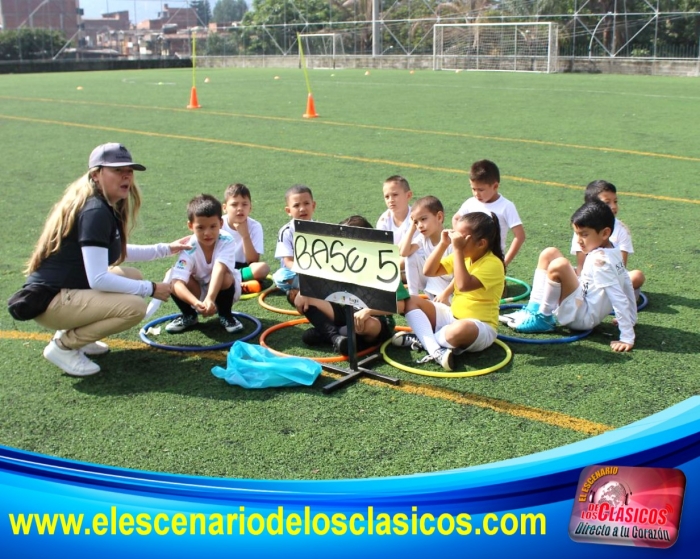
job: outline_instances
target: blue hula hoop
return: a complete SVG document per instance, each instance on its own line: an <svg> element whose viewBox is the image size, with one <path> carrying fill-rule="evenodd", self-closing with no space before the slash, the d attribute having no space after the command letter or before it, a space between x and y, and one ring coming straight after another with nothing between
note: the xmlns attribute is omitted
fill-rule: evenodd
<svg viewBox="0 0 700 559"><path fill-rule="evenodd" d="M551 344L559 344L570 343L581 339L591 334L593 330L589 329L567 337L551 338L541 339L517 337L498 334L497 339L508 342L540 345ZM526 306L522 304L506 304L504 305L500 305L500 310L511 309L518 309Z"/></svg>
<svg viewBox="0 0 700 559"><path fill-rule="evenodd" d="M147 336L146 331L151 327L176 318L182 315L177 313L157 318L149 322L142 327L139 333L141 340L148 345L159 349L184 352L211 351L230 348L236 341L241 341L245 342L251 339L260 333L262 329L262 324L260 320L250 315L239 312L232 312L235 317L248 320L255 325L254 331L238 339L209 346L178 346L156 343Z"/></svg>
<svg viewBox="0 0 700 559"><path fill-rule="evenodd" d="M637 306L637 311L640 311L647 307L649 301L647 296L642 292L640 290L640 301L638 305Z"/></svg>

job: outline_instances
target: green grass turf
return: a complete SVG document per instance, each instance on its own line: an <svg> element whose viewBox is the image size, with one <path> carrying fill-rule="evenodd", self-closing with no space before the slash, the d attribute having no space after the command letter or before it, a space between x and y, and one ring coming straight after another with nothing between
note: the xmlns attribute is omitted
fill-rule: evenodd
<svg viewBox="0 0 700 559"><path fill-rule="evenodd" d="M122 141L149 170L138 176L145 202L132 241L146 243L175 239L186 233L184 205L195 193L208 192L220 196L228 183L243 182L253 190L254 217L264 224L267 261L271 262L277 230L285 223L283 193L294 182L311 185L318 204L316 219L333 223L357 212L374 221L383 210L382 179L397 173L407 176L416 196L437 194L451 216L468 195L468 168L474 159L491 158L502 168L501 192L516 204L529 238L507 273L530 282L538 251L551 244L568 251L571 239L570 214L582 203L582 185L601 177L619 186L620 217L632 230L636 251L629 264L646 272L649 307L639 315L637 346L631 354L613 354L608 345L618 332L608 321L579 343L556 346L512 345L514 361L493 375L456 379L415 376L379 362L373 368L403 380L399 388L363 381L326 397L320 387L334 379L326 374L310 388L246 391L213 377L210 368L225 363L225 353L197 355L156 351L139 342L137 329L118 335L111 353L98 359L105 372L85 380L63 376L40 356L48 334L33 323L14 323L8 313L0 313L0 407L0 444L76 459L140 469L219 476L291 479L318 479L396 475L462 467L520 456L580 440L607 428L618 428L700 393L698 345L700 294L697 232L699 147L697 136L700 95L693 79L600 75L540 75L388 71L313 71L309 76L320 119L302 119L308 93L300 70L198 69L199 110L186 110L192 84L190 70L175 70L13 75L0 76L0 138L4 175L0 221L0 294L6 298L22 284L22 270L49 210L67 184L83 172L91 148L107 141ZM315 357L326 353L299 347L303 325L272 333L269 343L277 349ZM157 338L194 343L224 339L215 320L193 333ZM235 309L259 317L265 327L294 318L263 310L255 300L238 303ZM494 365L504 352L495 346L480 356L460 357L459 363L468 369ZM160 279L169 261L138 264L148 279ZM391 348L390 357L407 364L419 355ZM285 307L283 298L271 294L269 303ZM170 302L157 315L177 312Z"/></svg>

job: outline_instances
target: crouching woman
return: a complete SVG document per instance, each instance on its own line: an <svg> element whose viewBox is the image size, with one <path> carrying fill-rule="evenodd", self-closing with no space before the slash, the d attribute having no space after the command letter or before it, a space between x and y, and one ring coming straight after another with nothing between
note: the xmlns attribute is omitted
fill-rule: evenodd
<svg viewBox="0 0 700 559"><path fill-rule="evenodd" d="M141 273L134 268L118 266L125 261L143 261L167 256L188 247L178 241L147 246L129 245L127 239L141 203L140 191L134 180L134 170L145 171L145 166L134 163L128 150L117 142L96 147L90 155L87 173L68 186L61 199L51 211L27 267L28 278L23 288L9 300L10 313L17 319L33 319L42 326L58 332L42 352L46 359L71 376L87 376L100 372L100 367L88 357L108 352L108 347L101 339L136 326L143 318L147 307L145 296L165 300L170 296L170 284L144 280Z"/></svg>

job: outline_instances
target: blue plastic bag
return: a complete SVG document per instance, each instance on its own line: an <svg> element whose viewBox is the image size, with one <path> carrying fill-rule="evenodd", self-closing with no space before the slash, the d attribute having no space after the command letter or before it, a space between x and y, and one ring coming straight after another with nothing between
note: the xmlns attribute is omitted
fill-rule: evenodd
<svg viewBox="0 0 700 559"><path fill-rule="evenodd" d="M308 386L313 384L323 369L319 363L309 359L298 357L282 357L274 354L269 350L259 345L236 341L228 353L226 369L218 366L213 367L211 371L216 377L224 379L228 383L250 389L304 385Z"/></svg>

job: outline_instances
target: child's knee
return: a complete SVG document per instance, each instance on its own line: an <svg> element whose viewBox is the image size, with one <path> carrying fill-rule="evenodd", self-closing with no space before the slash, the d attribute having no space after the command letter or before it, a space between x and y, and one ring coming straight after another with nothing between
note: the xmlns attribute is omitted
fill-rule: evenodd
<svg viewBox="0 0 700 559"><path fill-rule="evenodd" d="M645 277L643 273L639 270L633 270L629 272L630 278L634 289L636 290L640 289L643 285L645 281Z"/></svg>

